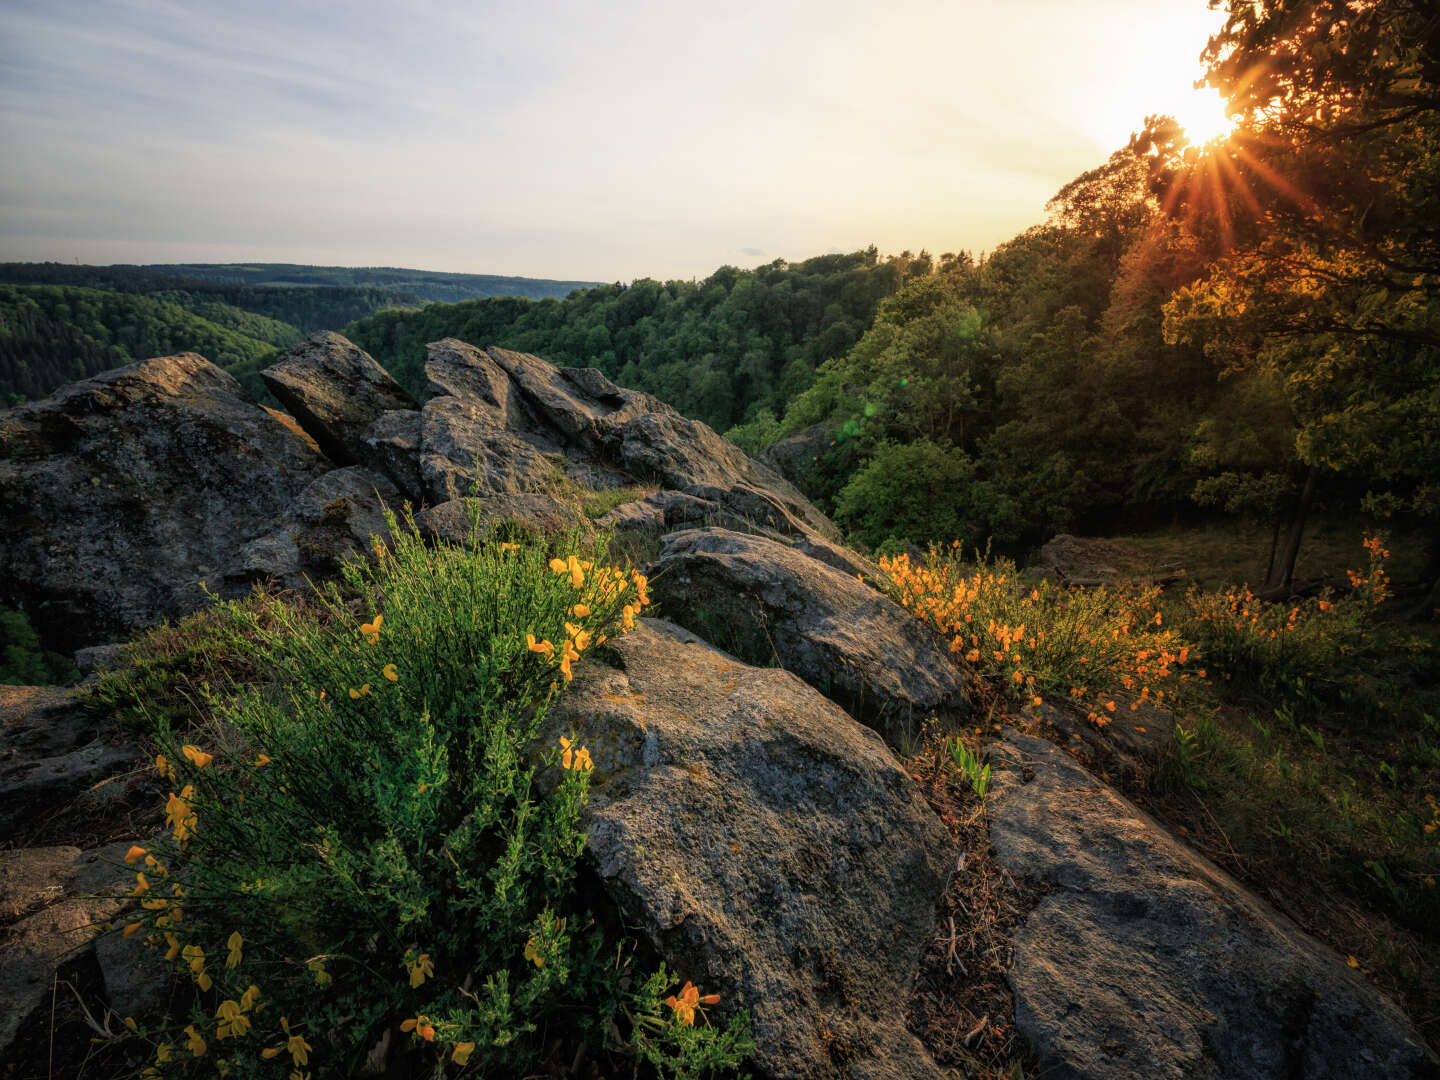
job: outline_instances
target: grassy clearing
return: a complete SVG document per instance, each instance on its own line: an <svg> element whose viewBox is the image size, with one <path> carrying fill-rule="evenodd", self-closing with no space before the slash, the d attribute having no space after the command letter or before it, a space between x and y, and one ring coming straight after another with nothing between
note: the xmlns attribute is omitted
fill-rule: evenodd
<svg viewBox="0 0 1440 1080"><path fill-rule="evenodd" d="M1020 579L1003 559L964 565L955 550L933 551L922 566L902 557L882 562L891 596L952 639L952 649L971 663L995 712L1016 723L1037 726L1036 698L1064 696L1101 731L1119 710L1157 703L1174 716L1174 734L1148 783L1130 793L1203 852L1241 877L1401 999L1430 1039L1440 1036L1440 685L1435 627L1402 623L1390 592L1390 549L1371 538L1350 552L1349 593L1282 605L1261 604L1245 587L1207 589L1193 583L1164 592L1153 587L1070 588ZM955 754L955 767L973 785L979 774L979 757ZM1205 550L1214 537L1200 537L1193 550Z"/></svg>
<svg viewBox="0 0 1440 1080"><path fill-rule="evenodd" d="M221 1071L236 1077L276 1075L280 1067L318 1076L353 1076L369 1063L389 1075L488 1074L590 1058L611 1070L640 1067L659 1075L694 1078L732 1074L750 1047L743 1012L722 1030L703 1019L712 997L680 988L667 970L634 971L632 946L600 928L575 880L591 763L583 745L538 742L548 706L563 690L580 655L626 629L649 599L642 574L608 564L598 542L575 536L522 545L476 537L469 545L427 547L414 530L392 521L393 547L345 565L341 580L306 600L263 596L219 607L135 649L109 700L130 702L138 725L156 731L156 769L167 786L165 837L131 854L141 906L124 929L165 954L188 986L177 1009L124 1033L159 1074ZM147 709L142 692L187 661L182 711L168 698ZM224 671L223 686L204 675Z"/></svg>

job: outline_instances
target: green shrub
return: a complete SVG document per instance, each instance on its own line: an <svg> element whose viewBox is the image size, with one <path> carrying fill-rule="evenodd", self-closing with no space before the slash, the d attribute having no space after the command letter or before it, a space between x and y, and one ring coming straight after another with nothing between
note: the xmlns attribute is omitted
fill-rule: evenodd
<svg viewBox="0 0 1440 1080"><path fill-rule="evenodd" d="M0 609L0 684L31 685L63 684L71 681L79 674L73 663L61 655L42 649L38 634L23 611Z"/></svg>
<svg viewBox="0 0 1440 1080"><path fill-rule="evenodd" d="M236 644L258 675L252 685L213 698L207 735L173 736L162 716L158 769L173 787L165 808L169 836L150 851L132 850L142 914L130 927L190 975L189 1016L141 1034L155 1043L157 1071L171 1063L220 1066L232 1076L276 1076L288 1069L351 1077L369 1062L414 1075L517 1069L539 1059L541 1037L605 1043L613 1031L620 996L614 954L579 903L573 881L584 838L578 827L592 768L584 746L537 744L545 716L580 653L624 629L647 600L644 577L600 564L594 548L553 560L539 545L488 543L427 548L413 529L391 522L395 545L374 561L346 563L340 580L303 608L270 598L228 607ZM744 1054L746 1040L705 1027L685 1036L732 1067Z"/></svg>

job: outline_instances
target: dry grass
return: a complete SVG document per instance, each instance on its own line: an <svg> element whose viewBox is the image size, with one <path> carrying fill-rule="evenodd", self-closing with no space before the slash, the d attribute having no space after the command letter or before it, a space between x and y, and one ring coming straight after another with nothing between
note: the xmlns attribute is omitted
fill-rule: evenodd
<svg viewBox="0 0 1440 1080"><path fill-rule="evenodd" d="M940 1064L959 1068L973 1080L1013 1080L1038 1074L1032 1059L1014 1024L1014 1001L1005 977L1013 956L1008 936L1034 906L1040 894L1034 887L1017 881L993 858L985 805L950 763L941 739L933 738L907 765L932 809L957 841L960 852L955 871L937 910L935 934L923 955L908 1010L908 1020Z"/></svg>

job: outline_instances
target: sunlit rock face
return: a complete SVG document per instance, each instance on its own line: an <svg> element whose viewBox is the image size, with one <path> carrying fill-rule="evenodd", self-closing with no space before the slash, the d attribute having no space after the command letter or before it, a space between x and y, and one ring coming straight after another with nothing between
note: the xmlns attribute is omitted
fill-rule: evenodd
<svg viewBox="0 0 1440 1080"><path fill-rule="evenodd" d="M1399 1007L1324 947L1239 883L1172 837L1161 826L1048 742L1009 731L992 749L991 841L1003 867L1046 888L1043 897L1013 936L1014 961L1008 977L1015 994L1017 1024L1035 1050L1045 1075L1100 1080L1304 1077L1319 1080L1435 1077L1440 1065Z"/></svg>
<svg viewBox="0 0 1440 1080"><path fill-rule="evenodd" d="M743 1007L753 1015L757 1067L770 1077L920 1080L945 1076L905 1024L905 1005L922 950L932 933L935 907L955 858L952 842L911 779L877 736L795 676L779 669L750 667L673 624L646 619L582 667L548 719L551 737L574 736L593 756L592 790L583 825L590 857L609 896L661 952L678 975L721 997L713 1011L718 1021Z"/></svg>

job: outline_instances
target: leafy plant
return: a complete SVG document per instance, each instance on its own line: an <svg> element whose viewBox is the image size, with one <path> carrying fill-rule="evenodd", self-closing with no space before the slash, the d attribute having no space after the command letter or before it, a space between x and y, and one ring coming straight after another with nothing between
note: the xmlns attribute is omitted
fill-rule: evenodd
<svg viewBox="0 0 1440 1080"><path fill-rule="evenodd" d="M945 738L945 746L954 765L968 781L977 796L983 799L989 790L991 770L988 763L982 765L980 758L957 735Z"/></svg>

